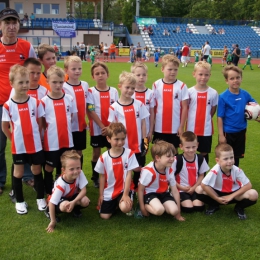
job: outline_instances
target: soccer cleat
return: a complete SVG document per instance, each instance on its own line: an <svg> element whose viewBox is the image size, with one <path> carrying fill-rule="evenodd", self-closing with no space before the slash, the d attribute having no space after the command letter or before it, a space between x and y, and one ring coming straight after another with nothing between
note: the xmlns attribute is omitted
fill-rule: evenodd
<svg viewBox="0 0 260 260"><path fill-rule="evenodd" d="M128 216L133 216L134 215L134 211L133 208L127 213L125 214Z"/></svg>
<svg viewBox="0 0 260 260"><path fill-rule="evenodd" d="M51 218L50 219L49 207L46 207L46 209L44 211L45 216L50 220ZM61 218L55 215L55 218L57 223L61 221Z"/></svg>
<svg viewBox="0 0 260 260"><path fill-rule="evenodd" d="M46 200L44 199L37 199L37 204L39 212L40 211L44 211L47 207Z"/></svg>
<svg viewBox="0 0 260 260"><path fill-rule="evenodd" d="M206 216L207 215L211 215L214 214L218 209L219 211L219 205L209 205L208 209L205 211Z"/></svg>
<svg viewBox="0 0 260 260"><path fill-rule="evenodd" d="M17 213L23 215L23 214L27 214L27 208L28 206L26 202L16 202L15 206Z"/></svg>
<svg viewBox="0 0 260 260"><path fill-rule="evenodd" d="M247 217L245 213L243 208L235 207L234 210L237 214L237 215L240 220L244 220L248 218Z"/></svg>
<svg viewBox="0 0 260 260"><path fill-rule="evenodd" d="M73 210L73 216L76 218L80 218L82 215L81 211L79 207L75 206Z"/></svg>

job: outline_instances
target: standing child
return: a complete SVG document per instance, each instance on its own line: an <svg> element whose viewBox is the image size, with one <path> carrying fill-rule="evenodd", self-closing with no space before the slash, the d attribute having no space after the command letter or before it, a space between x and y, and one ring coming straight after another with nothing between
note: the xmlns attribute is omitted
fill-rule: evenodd
<svg viewBox="0 0 260 260"><path fill-rule="evenodd" d="M130 190L131 178L131 172L134 168L138 167L138 162L136 161L135 154L129 149L124 147L126 136L126 130L122 123L111 123L107 129L107 141L111 144L111 148L100 156L95 168L95 171L100 173L100 182L99 193L98 206L100 210L100 217L104 219L109 219L116 210L118 206L122 212L127 213L131 210L132 206L132 202Z"/></svg>
<svg viewBox="0 0 260 260"><path fill-rule="evenodd" d="M207 164L209 161L208 153L211 153L212 137L214 132L212 119L216 111L217 106L218 102L218 95L217 91L207 85L211 75L211 68L210 64L203 61L199 61L194 67L193 76L196 81L196 85L192 87L188 90L189 96L189 103L187 123L186 130L193 132L197 135L199 145L198 146L198 151L205 157Z"/></svg>
<svg viewBox="0 0 260 260"><path fill-rule="evenodd" d="M224 67L224 64L228 63L227 62L228 53L229 53L227 46L225 44L223 51L222 63L222 67Z"/></svg>
<svg viewBox="0 0 260 260"><path fill-rule="evenodd" d="M173 168L176 168L175 172L177 187L180 192L181 206L182 211L189 213L196 211L203 211L204 207L203 203L196 198L195 190L197 186L201 184L205 172L209 170L209 167L205 160L203 156L196 153L198 146L198 142L197 137L194 133L190 131L185 131L180 138L180 148L184 153L181 155L177 155L175 160L173 164Z"/></svg>
<svg viewBox="0 0 260 260"><path fill-rule="evenodd" d="M95 52L93 47L90 53L91 64L93 64L95 60Z"/></svg>
<svg viewBox="0 0 260 260"><path fill-rule="evenodd" d="M149 61L150 57L150 49L148 47L145 54L146 58L146 61Z"/></svg>
<svg viewBox="0 0 260 260"><path fill-rule="evenodd" d="M249 65L251 70L253 70L251 62L251 52L249 52L247 58L246 62L242 69L243 71L247 65Z"/></svg>
<svg viewBox="0 0 260 260"><path fill-rule="evenodd" d="M60 157L64 151L69 150L74 146L73 142L72 131L72 115L78 113L75 102L72 96L67 94L64 94L63 90L64 78L65 74L63 70L57 66L53 66L48 69L47 75L47 81L50 86L51 90L42 100L45 112L45 121L44 142L45 160L46 158L44 173L45 187L47 195L52 193L53 180L52 173L55 167L56 169L56 176L60 176L61 166Z"/></svg>
<svg viewBox="0 0 260 260"><path fill-rule="evenodd" d="M96 188L100 187L99 186L99 174L94 170L97 162L101 154L101 148L105 147L110 148L110 143L108 142L106 137L107 133L109 110L110 105L111 105L118 100L118 91L113 87L107 86L107 80L109 76L109 72L108 68L105 63L101 62L96 62L91 68L91 73L92 77L96 82L96 86L89 88L88 92L87 101L87 107L89 120L90 134L90 143L93 149L91 162L92 166L92 179Z"/></svg>
<svg viewBox="0 0 260 260"><path fill-rule="evenodd" d="M195 57L195 65L198 61L199 63L199 55L198 51L195 51L194 55Z"/></svg>
<svg viewBox="0 0 260 260"><path fill-rule="evenodd" d="M228 53L226 61L227 61L227 65L231 65L232 61L232 53Z"/></svg>
<svg viewBox="0 0 260 260"><path fill-rule="evenodd" d="M258 194L256 190L252 189L252 185L242 170L234 165L234 155L233 150L231 146L227 144L220 144L215 148L216 161L217 163L210 171L202 181L201 185L196 188L197 198L210 206L208 208L206 211L206 215L211 215L219 209L219 205L225 205L229 204L236 203L234 210L236 213L239 219L243 220L247 218L247 217L244 211L245 208L253 205L257 202Z"/></svg>
<svg viewBox="0 0 260 260"><path fill-rule="evenodd" d="M159 54L158 50L155 50L154 55L154 63L156 68L158 65L159 60L160 56L160 52Z"/></svg>
<svg viewBox="0 0 260 260"><path fill-rule="evenodd" d="M245 150L246 136L247 121L244 114L246 104L250 102L256 102L251 96L248 92L240 88L242 81L242 70L236 66L231 65L227 66L223 69L223 74L226 82L228 85L228 89L222 93L219 97L218 108L217 117L218 115L218 123L219 143L228 143L233 148L235 159L235 165L239 167L239 158L243 158Z"/></svg>
<svg viewBox="0 0 260 260"><path fill-rule="evenodd" d="M55 181L52 194L48 198L48 207L45 212L45 215L50 219L50 223L46 229L48 233L53 232L56 224L56 218L55 213L65 212L68 213L73 212L75 217L81 217L81 213L80 209L85 208L89 205L90 201L86 194L86 186L88 182L81 168L80 155L74 150L66 151L61 155L62 175Z"/></svg>
<svg viewBox="0 0 260 260"><path fill-rule="evenodd" d="M211 67L212 65L212 58L211 51L209 55L208 54L207 63L209 63Z"/></svg>
<svg viewBox="0 0 260 260"><path fill-rule="evenodd" d="M173 216L180 221L186 220L181 216L180 211L180 198L179 193L177 189L173 170L172 165L176 151L173 145L167 142L163 141L156 141L151 149L151 154L154 161L151 162L142 169L141 176L139 181L138 190L138 196L140 208L143 216L149 216L149 213L156 215L161 215L165 212ZM169 184L171 188L171 194L169 191Z"/></svg>
<svg viewBox="0 0 260 260"><path fill-rule="evenodd" d="M119 75L119 83L118 88L120 89L121 93L119 100L110 106L108 122L121 122L126 127L127 131L126 139L124 147L131 149L135 154L140 167L134 169L134 175L133 179L134 185L134 189L137 189L138 185L138 181L140 176L141 167L145 166L145 156L147 149L148 142L145 143L145 139L147 134L146 129L146 125L145 118L149 117L149 113L147 109L144 104L140 101L132 98L133 94L134 94L137 82L135 75L132 73L124 72Z"/></svg>
<svg viewBox="0 0 260 260"><path fill-rule="evenodd" d="M108 62L109 50L109 46L108 48L107 43L105 43L103 50L103 54L104 62Z"/></svg>
<svg viewBox="0 0 260 260"><path fill-rule="evenodd" d="M178 73L179 65L180 64L178 58L172 55L168 54L163 56L162 61L162 71L164 75L163 79L159 79L153 84L153 88L156 104L155 125L154 136L153 140L163 140L173 144L177 151L177 147L179 147L179 136L183 133L184 129L184 125L186 121L187 116L188 104L188 90L186 84L182 82L176 78Z"/></svg>
<svg viewBox="0 0 260 260"><path fill-rule="evenodd" d="M83 157L82 150L86 150L86 130L87 126L86 121L86 113L87 95L89 86L88 83L79 79L82 73L82 63L81 59L77 56L67 56L64 60L64 68L69 78L63 85L63 89L65 93L71 95L75 101L77 109L77 113L73 115L72 120L72 132L74 148L78 153L81 157L81 165L83 165Z"/></svg>
<svg viewBox="0 0 260 260"><path fill-rule="evenodd" d="M28 96L27 92L29 88L29 74L26 68L20 65L15 65L10 68L9 78L11 85L15 91L13 96L3 105L2 128L4 133L12 143L11 146L14 166L13 177L13 186L16 199L15 207L18 214L26 214L28 205L24 200L22 185L22 179L24 171L24 165L28 162L31 166L31 170L34 175L34 183L37 194L37 202L38 208L41 212L46 209L46 203L44 197L44 186L43 177L41 169L41 166L44 162L44 154L42 148L40 132L42 125L42 118L44 115L44 111L41 102L32 97ZM12 132L10 129L10 122L12 127Z"/></svg>

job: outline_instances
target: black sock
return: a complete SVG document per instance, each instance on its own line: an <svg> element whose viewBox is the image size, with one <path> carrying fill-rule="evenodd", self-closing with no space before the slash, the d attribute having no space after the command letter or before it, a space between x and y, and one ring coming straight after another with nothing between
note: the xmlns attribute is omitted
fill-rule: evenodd
<svg viewBox="0 0 260 260"><path fill-rule="evenodd" d="M239 167L239 158L235 157L235 161L234 165L238 167Z"/></svg>
<svg viewBox="0 0 260 260"><path fill-rule="evenodd" d="M23 191L22 182L22 178L18 178L14 176L13 177L13 186L15 193L16 197L16 201L19 202L17 203L24 202Z"/></svg>
<svg viewBox="0 0 260 260"><path fill-rule="evenodd" d="M44 178L45 192L50 195L52 194L53 183L53 179L52 172L49 172L44 169Z"/></svg>
<svg viewBox="0 0 260 260"><path fill-rule="evenodd" d="M234 207L239 208L240 208L244 209L245 208L253 205L256 204L257 201L252 201L248 199L242 199L241 201L237 202L236 206Z"/></svg>
<svg viewBox="0 0 260 260"><path fill-rule="evenodd" d="M81 163L81 170L83 167L83 154L82 154L80 159Z"/></svg>
<svg viewBox="0 0 260 260"><path fill-rule="evenodd" d="M35 182L34 186L36 190L37 194L37 199L43 199L44 197L44 184L42 172L40 174L36 175L34 175L34 184Z"/></svg>
<svg viewBox="0 0 260 260"><path fill-rule="evenodd" d="M192 207L194 208L194 211L200 212L204 211L205 207L205 205L201 206L196 206Z"/></svg>
<svg viewBox="0 0 260 260"><path fill-rule="evenodd" d="M13 191L13 195L15 195L14 190L14 179L13 181L14 175L13 176L14 172L14 165L12 162L11 171L11 188Z"/></svg>
<svg viewBox="0 0 260 260"><path fill-rule="evenodd" d="M95 181L99 179L99 173L97 173L94 169L96 165L97 162L95 162L91 161L92 169L92 175L91 180Z"/></svg>
<svg viewBox="0 0 260 260"><path fill-rule="evenodd" d="M135 191L138 187L138 184L140 176L140 172L133 171L134 172L133 181L134 185L134 189Z"/></svg>
<svg viewBox="0 0 260 260"><path fill-rule="evenodd" d="M191 207L185 207L181 206L181 211L187 213L192 213L194 211L193 207L189 208Z"/></svg>

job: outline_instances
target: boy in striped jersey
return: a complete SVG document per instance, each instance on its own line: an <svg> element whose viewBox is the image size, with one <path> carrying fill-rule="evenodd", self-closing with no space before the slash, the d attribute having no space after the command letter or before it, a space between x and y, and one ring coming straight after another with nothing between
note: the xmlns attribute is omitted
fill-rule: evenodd
<svg viewBox="0 0 260 260"><path fill-rule="evenodd" d="M206 211L206 215L211 215L219 209L219 205L225 205L233 203L237 203L236 204L234 209L240 219L243 220L247 218L243 208L245 208L255 204L258 198L258 194L256 190L252 189L252 185L249 180L241 169L234 165L234 153L232 147L228 144L219 144L215 149L216 161L217 163L210 171L202 181L201 185L196 188L196 194L198 199L209 205L208 209Z"/></svg>

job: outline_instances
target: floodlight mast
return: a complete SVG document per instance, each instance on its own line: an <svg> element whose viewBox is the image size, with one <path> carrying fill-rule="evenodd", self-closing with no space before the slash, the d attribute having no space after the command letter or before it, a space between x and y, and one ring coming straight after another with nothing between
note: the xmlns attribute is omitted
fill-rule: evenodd
<svg viewBox="0 0 260 260"><path fill-rule="evenodd" d="M139 17L140 9L140 4L141 0L136 0L136 17Z"/></svg>

